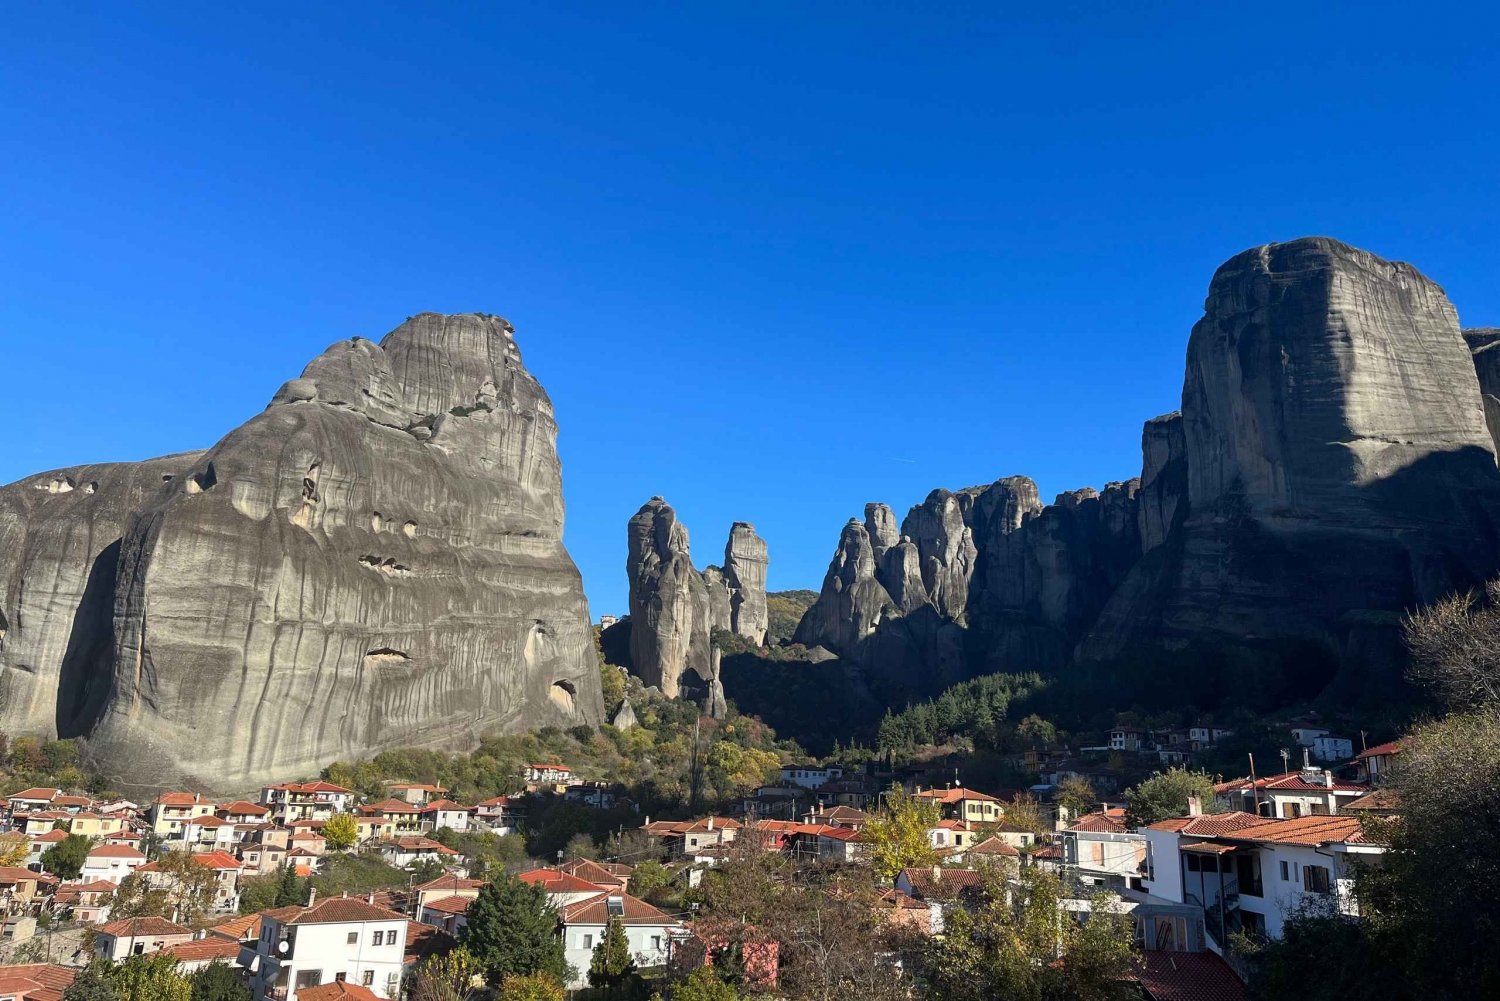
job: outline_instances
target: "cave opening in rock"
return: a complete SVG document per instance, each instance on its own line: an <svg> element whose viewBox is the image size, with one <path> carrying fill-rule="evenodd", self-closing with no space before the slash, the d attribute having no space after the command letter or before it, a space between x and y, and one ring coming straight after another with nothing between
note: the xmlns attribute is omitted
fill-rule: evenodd
<svg viewBox="0 0 1500 1001"><path fill-rule="evenodd" d="M211 461L202 472L192 475L188 480L186 489L189 494L198 494L211 489L217 484L216 469Z"/></svg>
<svg viewBox="0 0 1500 1001"><path fill-rule="evenodd" d="M570 714L575 712L576 687L571 681L559 680L554 682L549 691L549 697L552 702L564 711Z"/></svg>

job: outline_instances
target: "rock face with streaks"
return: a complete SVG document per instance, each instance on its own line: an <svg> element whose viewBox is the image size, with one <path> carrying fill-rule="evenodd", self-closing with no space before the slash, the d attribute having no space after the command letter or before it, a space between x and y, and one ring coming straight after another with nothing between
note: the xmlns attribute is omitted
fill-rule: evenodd
<svg viewBox="0 0 1500 1001"><path fill-rule="evenodd" d="M86 736L89 757L122 790L179 786L225 793L250 789L267 779L312 773L330 761L403 745L462 746L486 732L600 721L603 709L581 581L561 541L563 508L553 406L523 364L509 323L495 316L422 314L375 343L357 338L335 344L277 392L268 407L204 453L124 467L121 476L145 481L114 518L58 513L59 525L91 517L114 553L93 559L100 582L95 599L55 605L37 628L62 631L81 650L74 680L64 657L53 699L60 734ZM108 478L100 474L95 497L108 498ZM6 682L19 665L4 653ZM47 714L32 707L29 728Z"/></svg>
<svg viewBox="0 0 1500 1001"><path fill-rule="evenodd" d="M763 645L767 627L765 573L768 562L766 545L749 523L735 522L726 545L724 568L710 566L700 572L693 567L687 528L678 520L675 510L659 496L651 498L628 522L627 575L629 584L630 658L634 670L647 686L656 686L667 696L700 699L714 716L722 716L727 709L719 673L720 653L711 639L715 628L731 632Z"/></svg>
<svg viewBox="0 0 1500 1001"><path fill-rule="evenodd" d="M1500 566L1500 479L1494 458L1500 419L1500 330L1459 331L1456 314L1441 289L1408 265L1389 262L1330 239L1311 238L1247 250L1219 268L1189 342L1181 411L1145 423L1140 479L1062 495L1043 508L1029 479L1014 477L951 495L938 490L909 514L894 542L890 518L878 516L847 525L819 599L800 623L797 640L824 646L888 678L951 677L958 647L963 671L1058 669L1072 663L1192 652L1209 665L1333 665L1321 676L1307 671L1308 691L1339 681L1350 691L1393 685L1402 660L1397 623L1401 611L1484 579Z"/></svg>

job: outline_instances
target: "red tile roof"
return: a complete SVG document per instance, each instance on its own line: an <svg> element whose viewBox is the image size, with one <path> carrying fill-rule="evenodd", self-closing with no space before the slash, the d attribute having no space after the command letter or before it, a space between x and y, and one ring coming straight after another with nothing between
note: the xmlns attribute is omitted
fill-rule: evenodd
<svg viewBox="0 0 1500 1001"><path fill-rule="evenodd" d="M334 793L351 794L351 790L323 781L315 781L307 783L299 783L293 782L270 785L263 788L271 790L304 793Z"/></svg>
<svg viewBox="0 0 1500 1001"><path fill-rule="evenodd" d="M415 887L416 891L439 890L447 889L455 891L463 889L477 889L487 885L485 880L470 879L451 875L443 875Z"/></svg>
<svg viewBox="0 0 1500 1001"><path fill-rule="evenodd" d="M551 868L543 867L518 874L517 878L526 884L541 885L548 893L603 892L605 888L570 873Z"/></svg>
<svg viewBox="0 0 1500 1001"><path fill-rule="evenodd" d="M407 916L392 910L372 904L360 897L336 897L318 901L311 907L293 906L274 909L261 912L262 916L269 917L284 925L295 925L338 923L397 919L405 921Z"/></svg>
<svg viewBox="0 0 1500 1001"><path fill-rule="evenodd" d="M8 801L23 800L43 801L50 802L61 793L61 789L51 788L32 787L10 795L6 797Z"/></svg>
<svg viewBox="0 0 1500 1001"><path fill-rule="evenodd" d="M1223 960L1213 953L1166 952L1153 950L1141 953L1137 963L1136 978L1148 997L1156 1001L1246 1001L1248 994L1244 983Z"/></svg>
<svg viewBox="0 0 1500 1001"><path fill-rule="evenodd" d="M1019 852L1017 848L994 835L966 849L967 854L1008 856L1012 857L1019 857Z"/></svg>
<svg viewBox="0 0 1500 1001"><path fill-rule="evenodd" d="M198 794L186 792L164 792L157 797L155 801L158 805L174 807L189 807L210 802L208 798Z"/></svg>
<svg viewBox="0 0 1500 1001"><path fill-rule="evenodd" d="M453 895L426 902L422 905L423 909L449 914L464 914L474 902L474 898Z"/></svg>
<svg viewBox="0 0 1500 1001"><path fill-rule="evenodd" d="M194 860L207 867L219 870L225 870L229 869L238 870L243 867L241 861L224 851L218 850L207 853L197 853L193 855Z"/></svg>
<svg viewBox="0 0 1500 1001"><path fill-rule="evenodd" d="M612 916L625 925L661 925L666 926L681 925L678 921L646 902L628 894L612 893L601 893L596 896L564 906L561 913L563 924L584 925L605 925ZM624 914L610 915L608 903L612 900L619 900Z"/></svg>
<svg viewBox="0 0 1500 1001"><path fill-rule="evenodd" d="M979 870L935 867L905 868L901 874L911 886L913 895L922 898L933 898L944 899L954 897L966 890L977 888L983 885L985 877Z"/></svg>
<svg viewBox="0 0 1500 1001"><path fill-rule="evenodd" d="M1127 829L1125 824L1101 812L1088 814L1081 818L1074 824L1066 829L1067 831L1089 833L1126 833Z"/></svg>
<svg viewBox="0 0 1500 1001"><path fill-rule="evenodd" d="M169 947L163 950L178 962L210 962L216 960L222 960L233 964L237 958L240 950L240 943L235 940L214 936Z"/></svg>
<svg viewBox="0 0 1500 1001"><path fill-rule="evenodd" d="M235 917L215 925L207 929L208 934L236 941L255 938L259 937L261 926L261 918L259 914L252 914Z"/></svg>
<svg viewBox="0 0 1500 1001"><path fill-rule="evenodd" d="M218 812L230 815L265 816L270 812L268 807L242 800L220 804L217 808Z"/></svg>
<svg viewBox="0 0 1500 1001"><path fill-rule="evenodd" d="M1304 779L1300 771L1293 771L1256 779L1253 784L1248 776L1215 785L1215 791L1219 793L1249 791L1253 788L1260 790L1306 792L1366 792L1369 787L1363 784L1334 781L1330 786L1321 781L1309 782Z"/></svg>
<svg viewBox="0 0 1500 1001"><path fill-rule="evenodd" d="M392 798L361 807L360 811L368 814L417 814L421 812L419 808L403 801Z"/></svg>
<svg viewBox="0 0 1500 1001"><path fill-rule="evenodd" d="M1358 761L1367 759L1372 757L1396 755L1402 752L1403 748L1402 742L1398 740L1384 743L1370 747L1355 756L1353 760Z"/></svg>
<svg viewBox="0 0 1500 1001"><path fill-rule="evenodd" d="M177 935L192 936L192 930L160 917L138 917L118 920L102 925L97 929L99 933L116 937L166 936Z"/></svg>
<svg viewBox="0 0 1500 1001"><path fill-rule="evenodd" d="M561 871L602 886L627 880L632 870L627 866L601 864L588 859L575 859L560 866Z"/></svg>
<svg viewBox="0 0 1500 1001"><path fill-rule="evenodd" d="M1261 817L1241 811L1232 811L1224 813L1192 817L1171 818L1149 825L1148 830L1173 831L1191 836L1208 837L1222 836L1271 822L1268 818Z"/></svg>
<svg viewBox="0 0 1500 1001"><path fill-rule="evenodd" d="M379 997L367 987L345 981L334 981L320 986L297 989L297 997L303 1001L382 1001Z"/></svg>
<svg viewBox="0 0 1500 1001"><path fill-rule="evenodd" d="M0 967L0 994L17 997L26 1001L60 1001L63 992L72 982L78 971L55 964L20 964Z"/></svg>
<svg viewBox="0 0 1500 1001"><path fill-rule="evenodd" d="M38 873L27 868L14 866L0 866L0 884L12 884L25 881L32 880L42 884L50 884L59 882L58 877L45 873Z"/></svg>
<svg viewBox="0 0 1500 1001"><path fill-rule="evenodd" d="M458 852L434 840L422 836L412 835L395 837L382 842L382 847L393 847L401 851L428 851L443 855L458 855Z"/></svg>
<svg viewBox="0 0 1500 1001"><path fill-rule="evenodd" d="M964 800L990 802L999 802L998 798L962 787L956 787L943 790L927 790L913 794L918 798L929 799L939 803L947 804L956 803Z"/></svg>
<svg viewBox="0 0 1500 1001"><path fill-rule="evenodd" d="M87 858L108 858L139 859L144 860L146 856L138 850L127 845L106 844L92 848L87 854Z"/></svg>

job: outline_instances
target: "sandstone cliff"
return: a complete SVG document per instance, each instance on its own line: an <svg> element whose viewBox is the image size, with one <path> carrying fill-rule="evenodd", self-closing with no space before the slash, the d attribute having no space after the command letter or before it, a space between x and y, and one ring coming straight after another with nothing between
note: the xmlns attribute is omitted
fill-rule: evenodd
<svg viewBox="0 0 1500 1001"><path fill-rule="evenodd" d="M1219 268L1189 342L1181 411L1145 423L1140 479L1062 495L1043 508L1030 481L1018 476L959 492L956 519L939 490L906 517L899 542L876 541L877 519L846 525L820 597L799 625L798 641L823 645L890 678L950 677L957 671L1027 670L1195 648L1211 660L1288 665L1309 657L1335 665L1338 682L1352 692L1391 685L1400 667L1400 611L1483 579L1500 565L1500 478L1495 465L1495 431L1500 422L1500 332L1460 332L1455 311L1439 287L1414 270L1323 237L1247 250ZM1331 678L1308 674L1309 697Z"/></svg>
<svg viewBox="0 0 1500 1001"><path fill-rule="evenodd" d="M42 638L0 653L7 693L17 673L32 673L31 691L4 710L30 731L55 714L57 733L86 736L90 758L125 790L182 785L214 791L244 791L269 778L311 773L330 760L406 744L463 745L487 731L601 720L602 702L580 579L561 542L563 507L552 403L523 365L509 323L493 315L415 316L376 344L359 338L335 344L277 392L269 407L202 454L121 467L119 489L102 473L92 497L120 499L45 513L46 530L90 538L99 585L90 600L72 583L58 583L49 609L24 623ZM47 556L19 568L9 590L24 593L78 560L49 543ZM21 651L59 648L90 651L72 661L46 657L24 666ZM4 494L35 489L25 480ZM72 495L91 473L79 470Z"/></svg>
<svg viewBox="0 0 1500 1001"><path fill-rule="evenodd" d="M627 574L629 585L630 658L634 671L647 685L655 686L668 696L701 699L712 715L723 715L726 705L719 670L719 653L711 641L714 629L733 632L757 644L764 644L768 622L765 576L768 563L767 547L749 523L735 522L725 547L725 567L708 567L700 573L693 566L687 528L677 518L675 510L660 497L653 497L628 521Z"/></svg>

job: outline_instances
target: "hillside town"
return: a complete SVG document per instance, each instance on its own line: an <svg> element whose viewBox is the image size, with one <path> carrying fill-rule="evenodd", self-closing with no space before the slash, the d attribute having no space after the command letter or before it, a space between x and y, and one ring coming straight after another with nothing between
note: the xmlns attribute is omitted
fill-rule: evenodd
<svg viewBox="0 0 1500 1001"><path fill-rule="evenodd" d="M1293 917L1315 909L1357 919L1356 873L1387 851L1368 820L1399 815L1400 802L1382 782L1403 749L1399 743L1330 748L1327 731L1307 724L1290 734L1302 751L1301 768L1220 782L1186 795L1173 815L1142 819L1127 798L1071 803L1059 788L1088 779L1088 769L1068 757L1033 759L1042 781L1027 789L973 788L958 782L932 783L930 768L790 762L730 812L663 818L644 817L613 840L617 850L495 864L472 850L477 838L510 838L526 828L529 810L550 799L617 808L609 785L584 782L560 761L526 764L516 777L522 792L458 803L437 783L393 782L379 799L322 779L266 784L253 799L218 800L188 791L167 791L144 803L50 787L21 789L5 797L0 833L0 900L8 965L0 969L1 997L18 1001L56 1001L84 969L163 956L182 977L226 973L252 1001L318 1001L420 998L423 974L473 940L470 922L494 919L482 898L500 885L533 888L547 932L565 960L563 988L579 997L627 996L601 993L600 957L611 942L639 984L670 984L724 959L727 942L736 941L743 985L756 996L776 997L790 945L714 903L713 885L732 870L773 860L842 905L856 899L867 927L938 942L1002 886L1014 892L1043 876L1056 879L1058 919L1088 922L1104 912L1127 928L1134 951L1124 978L1142 998L1213 1001L1247 997L1245 941L1275 942ZM1207 728L1160 735L1120 727L1102 750L1176 761L1170 754L1223 735ZM319 879L356 860L379 867L384 883L318 893ZM890 983L914 982L894 948L880 960ZM253 906L252 888L276 883L272 906ZM1156 779L1196 774L1170 768Z"/></svg>

